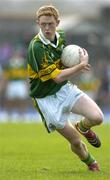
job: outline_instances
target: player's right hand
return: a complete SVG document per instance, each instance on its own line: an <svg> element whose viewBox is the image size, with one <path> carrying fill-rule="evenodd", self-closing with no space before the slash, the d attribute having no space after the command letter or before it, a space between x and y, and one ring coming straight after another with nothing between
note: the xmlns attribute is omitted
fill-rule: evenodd
<svg viewBox="0 0 110 180"><path fill-rule="evenodd" d="M91 67L91 66L92 65L88 64L80 71L83 73L87 71L90 71Z"/></svg>
<svg viewBox="0 0 110 180"><path fill-rule="evenodd" d="M89 56L87 50L86 51L83 47L83 53L79 48L80 61L82 65L83 67L84 65L84 67L88 65L89 60Z"/></svg>

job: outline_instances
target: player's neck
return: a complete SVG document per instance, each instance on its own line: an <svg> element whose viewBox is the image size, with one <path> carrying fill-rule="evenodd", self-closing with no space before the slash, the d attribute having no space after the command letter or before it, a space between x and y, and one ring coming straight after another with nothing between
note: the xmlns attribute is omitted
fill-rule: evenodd
<svg viewBox="0 0 110 180"><path fill-rule="evenodd" d="M54 40L53 40L50 42L56 45L57 41L57 38L55 34Z"/></svg>

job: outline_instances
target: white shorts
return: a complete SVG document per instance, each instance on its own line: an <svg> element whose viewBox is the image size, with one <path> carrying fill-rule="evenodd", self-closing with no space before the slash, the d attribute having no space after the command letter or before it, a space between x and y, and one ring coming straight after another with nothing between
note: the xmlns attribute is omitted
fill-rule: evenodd
<svg viewBox="0 0 110 180"><path fill-rule="evenodd" d="M39 111L40 109L41 114L44 118L43 117L43 121L45 121L45 124L47 128L48 132L50 132L56 129L60 129L64 128L65 124L68 119L72 108L78 99L84 94L81 90L77 88L77 86L70 83L68 83L62 87L57 93L53 95L47 96L44 98L36 98L35 101L38 106Z"/></svg>

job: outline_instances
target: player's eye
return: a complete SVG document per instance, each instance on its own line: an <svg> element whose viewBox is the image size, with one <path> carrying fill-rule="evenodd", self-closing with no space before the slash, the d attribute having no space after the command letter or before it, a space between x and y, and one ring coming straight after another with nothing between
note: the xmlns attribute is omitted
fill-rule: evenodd
<svg viewBox="0 0 110 180"><path fill-rule="evenodd" d="M50 23L47 25L52 26L53 26L53 23Z"/></svg>
<svg viewBox="0 0 110 180"><path fill-rule="evenodd" d="M54 25L54 23L41 23L41 26L46 27L48 25L50 27Z"/></svg>
<svg viewBox="0 0 110 180"><path fill-rule="evenodd" d="M46 25L46 23L41 23L41 26L45 27Z"/></svg>

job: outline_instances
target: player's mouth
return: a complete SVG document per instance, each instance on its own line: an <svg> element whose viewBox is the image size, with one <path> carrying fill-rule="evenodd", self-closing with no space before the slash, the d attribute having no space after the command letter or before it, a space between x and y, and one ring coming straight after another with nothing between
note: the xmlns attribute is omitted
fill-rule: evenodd
<svg viewBox="0 0 110 180"><path fill-rule="evenodd" d="M46 35L50 35L51 33L47 31L45 33Z"/></svg>

